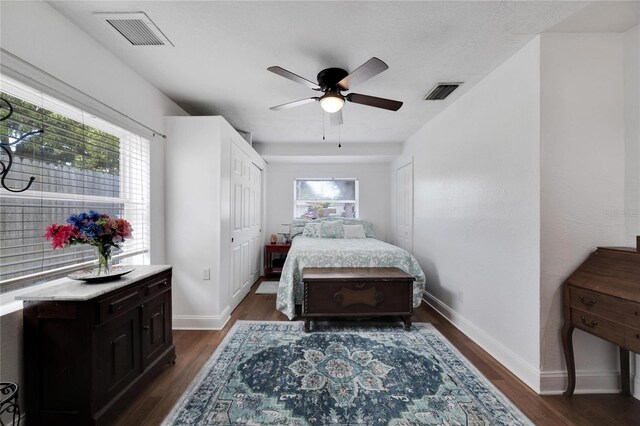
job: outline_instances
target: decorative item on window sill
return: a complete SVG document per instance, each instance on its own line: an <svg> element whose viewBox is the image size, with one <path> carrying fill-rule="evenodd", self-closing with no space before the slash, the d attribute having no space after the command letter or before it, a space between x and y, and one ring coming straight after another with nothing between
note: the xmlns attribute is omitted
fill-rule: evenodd
<svg viewBox="0 0 640 426"><path fill-rule="evenodd" d="M52 242L53 249L66 247L71 245L84 244L92 245L96 248L97 266L87 277L91 278L98 278L102 281L109 277L118 278L123 274L121 270L112 273L111 267L112 249L120 249L123 242L132 235L132 227L126 219L114 219L105 214L91 211L87 213L82 213L70 216L66 221L66 225L53 224L48 227L44 237ZM82 277L73 274L69 277L76 279L83 279Z"/></svg>
<svg viewBox="0 0 640 426"><path fill-rule="evenodd" d="M44 130L40 129L24 134L12 142L0 142L0 147L7 156L8 158L7 163L0 160L0 183L2 187L11 192L17 193L27 191L35 180L35 177L31 176L27 186L19 190L9 188L5 182L5 178L10 171L13 163L13 156L10 146L18 144L33 136L44 133ZM4 98L0 98L3 105L1 106L7 108L8 112L3 114L0 118L0 122L6 120L13 114L13 107L9 101Z"/></svg>

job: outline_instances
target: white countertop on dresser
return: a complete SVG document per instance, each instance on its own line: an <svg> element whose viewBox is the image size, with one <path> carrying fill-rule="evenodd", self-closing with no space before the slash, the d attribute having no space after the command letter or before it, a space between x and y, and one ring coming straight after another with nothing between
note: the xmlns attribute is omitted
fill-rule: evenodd
<svg viewBox="0 0 640 426"><path fill-rule="evenodd" d="M89 284L85 282L66 278L62 278L52 281L44 288L35 289L16 296L16 300L43 301L86 301L126 286L158 273L171 269L172 265L133 265L135 270L113 281Z"/></svg>

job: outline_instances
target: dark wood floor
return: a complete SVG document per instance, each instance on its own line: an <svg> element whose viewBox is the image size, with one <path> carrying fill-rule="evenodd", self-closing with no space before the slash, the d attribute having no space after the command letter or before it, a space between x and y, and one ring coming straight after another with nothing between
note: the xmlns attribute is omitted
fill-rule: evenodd
<svg viewBox="0 0 640 426"><path fill-rule="evenodd" d="M478 369L537 425L591 425L595 426L614 425L640 425L640 401L633 398L616 395L574 395L571 399L560 396L539 396L431 308L424 303L413 316L414 322L430 322ZM256 282L250 293L234 311L229 322L222 331L174 331L174 341L178 357L175 365L169 367L142 393L132 400L126 411L113 422L118 425L159 425L221 341L236 320L246 320L285 321L287 317L275 310L275 295L255 295Z"/></svg>

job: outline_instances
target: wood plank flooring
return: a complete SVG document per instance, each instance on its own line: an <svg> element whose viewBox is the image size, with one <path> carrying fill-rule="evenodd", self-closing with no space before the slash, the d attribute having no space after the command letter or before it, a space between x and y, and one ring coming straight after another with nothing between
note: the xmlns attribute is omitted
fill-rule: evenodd
<svg viewBox="0 0 640 426"><path fill-rule="evenodd" d="M640 400L619 395L574 395L571 399L560 396L540 396L535 393L483 350L427 305L423 303L413 317L413 322L430 322L480 371L526 415L537 425L567 425L594 426L617 425L640 425ZM167 367L145 391L132 400L126 410L114 420L113 425L159 425L235 322L241 320L286 321L286 317L275 309L275 295L254 295L259 282L254 285L249 294L234 311L224 329L220 331L174 331L174 341L178 358L175 365Z"/></svg>

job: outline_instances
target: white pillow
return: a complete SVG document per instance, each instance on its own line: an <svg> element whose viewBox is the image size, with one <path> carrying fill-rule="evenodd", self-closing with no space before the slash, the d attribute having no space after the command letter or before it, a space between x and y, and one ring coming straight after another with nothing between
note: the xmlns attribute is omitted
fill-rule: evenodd
<svg viewBox="0 0 640 426"><path fill-rule="evenodd" d="M316 238L320 238L321 236L321 228L322 224L323 223L320 222L316 223L307 223L305 226L303 231L302 236L307 237Z"/></svg>
<svg viewBox="0 0 640 426"><path fill-rule="evenodd" d="M345 239L355 239L366 238L366 236L363 225L359 224L355 225L343 225L343 231Z"/></svg>

